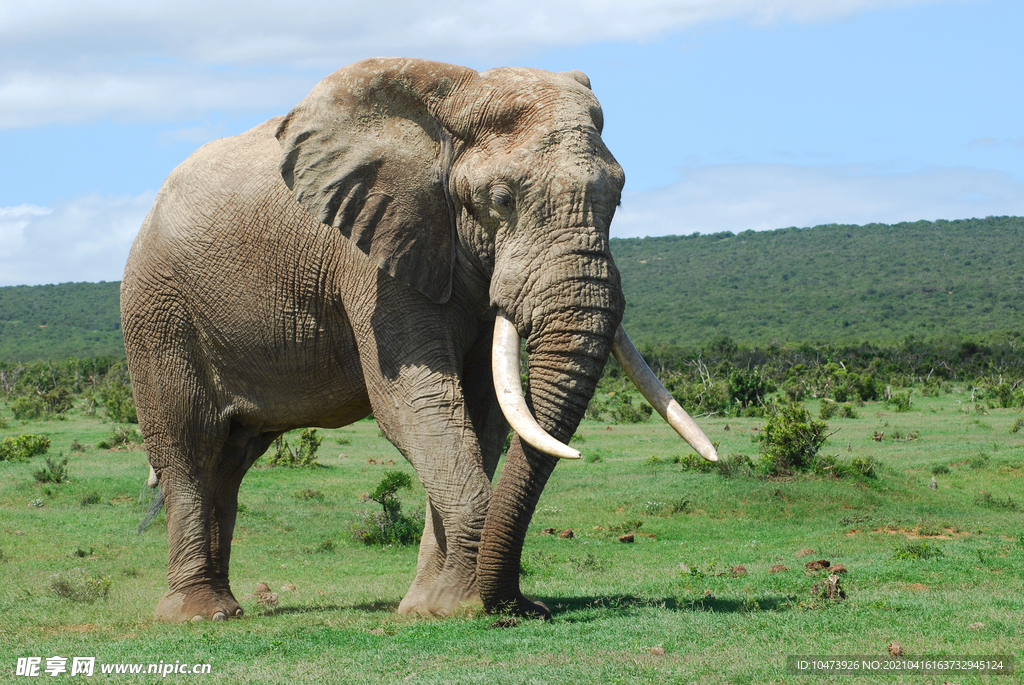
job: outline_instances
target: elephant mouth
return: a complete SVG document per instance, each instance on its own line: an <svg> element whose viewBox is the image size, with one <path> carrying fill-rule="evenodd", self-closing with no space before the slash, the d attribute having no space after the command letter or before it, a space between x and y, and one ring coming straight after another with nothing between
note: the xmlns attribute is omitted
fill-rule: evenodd
<svg viewBox="0 0 1024 685"><path fill-rule="evenodd" d="M504 311L499 311L495 320L492 353L492 371L498 402L509 424L522 440L541 452L558 458L579 459L580 453L552 436L541 426L530 412L522 392L520 377L520 337L514 325ZM620 324L613 339L612 353L626 374L652 406L701 457L712 462L718 461L716 449L706 435L660 382L634 346Z"/></svg>

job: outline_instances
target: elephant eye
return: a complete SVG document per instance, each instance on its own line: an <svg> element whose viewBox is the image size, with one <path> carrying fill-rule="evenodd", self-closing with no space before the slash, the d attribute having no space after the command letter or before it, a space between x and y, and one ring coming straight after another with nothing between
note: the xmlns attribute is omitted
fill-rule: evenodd
<svg viewBox="0 0 1024 685"><path fill-rule="evenodd" d="M511 192L508 188L502 187L498 187L491 190L491 198L493 203L498 206L507 209L511 208L513 201L513 197Z"/></svg>

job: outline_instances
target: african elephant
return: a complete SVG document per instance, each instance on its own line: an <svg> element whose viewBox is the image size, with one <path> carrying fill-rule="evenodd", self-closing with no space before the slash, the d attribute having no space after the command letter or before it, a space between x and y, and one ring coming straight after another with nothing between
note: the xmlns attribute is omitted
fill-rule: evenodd
<svg viewBox="0 0 1024 685"><path fill-rule="evenodd" d="M278 435L300 426L341 427L373 413L384 434L413 465L428 494L428 510L415 579L398 610L446 615L463 602L481 599L486 610L545 616L548 609L521 596L518 581L519 560L527 525L557 456L579 456L566 445L585 410L615 339L617 354L639 358L619 326L625 302L609 248L609 227L625 178L601 139L602 112L585 75L509 67L484 72L423 60L369 59L330 74L292 111L237 136L208 143L167 178L132 247L121 288L122 325L145 449L164 493L169 537L168 590L155 610L160 620L222 619L243 614L229 587L229 557L241 478ZM704 457L716 459L712 445L657 382L645 391ZM520 338L525 338L529 357L529 396L524 401L518 373ZM490 485L511 422L516 433L497 487ZM637 374L654 377L640 359Z"/></svg>

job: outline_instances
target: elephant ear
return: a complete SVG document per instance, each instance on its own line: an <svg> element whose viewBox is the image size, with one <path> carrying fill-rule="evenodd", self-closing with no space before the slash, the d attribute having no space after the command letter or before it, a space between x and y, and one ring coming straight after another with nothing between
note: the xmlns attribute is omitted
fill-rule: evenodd
<svg viewBox="0 0 1024 685"><path fill-rule="evenodd" d="M324 79L282 121L276 135L282 147L280 173L299 204L321 222L336 227L384 271L440 304L450 297L455 252L455 215L448 189L448 176L452 160L452 136L438 117L459 85L477 76L474 70L421 60L372 59L346 67Z"/></svg>

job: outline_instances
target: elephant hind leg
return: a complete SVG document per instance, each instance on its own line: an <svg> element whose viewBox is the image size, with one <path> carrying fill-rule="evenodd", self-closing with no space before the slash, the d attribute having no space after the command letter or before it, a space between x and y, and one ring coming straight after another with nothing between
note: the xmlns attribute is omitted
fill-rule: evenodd
<svg viewBox="0 0 1024 685"><path fill-rule="evenodd" d="M160 621L179 622L202 619L221 620L242 615L243 611L230 589L229 570L231 544L237 511L238 488L246 471L271 442L252 428L225 419L204 427L202 437L177 443L189 448L153 446L149 448L158 452L156 462L167 465L158 472L164 493L169 536L168 591L158 604L156 616Z"/></svg>

